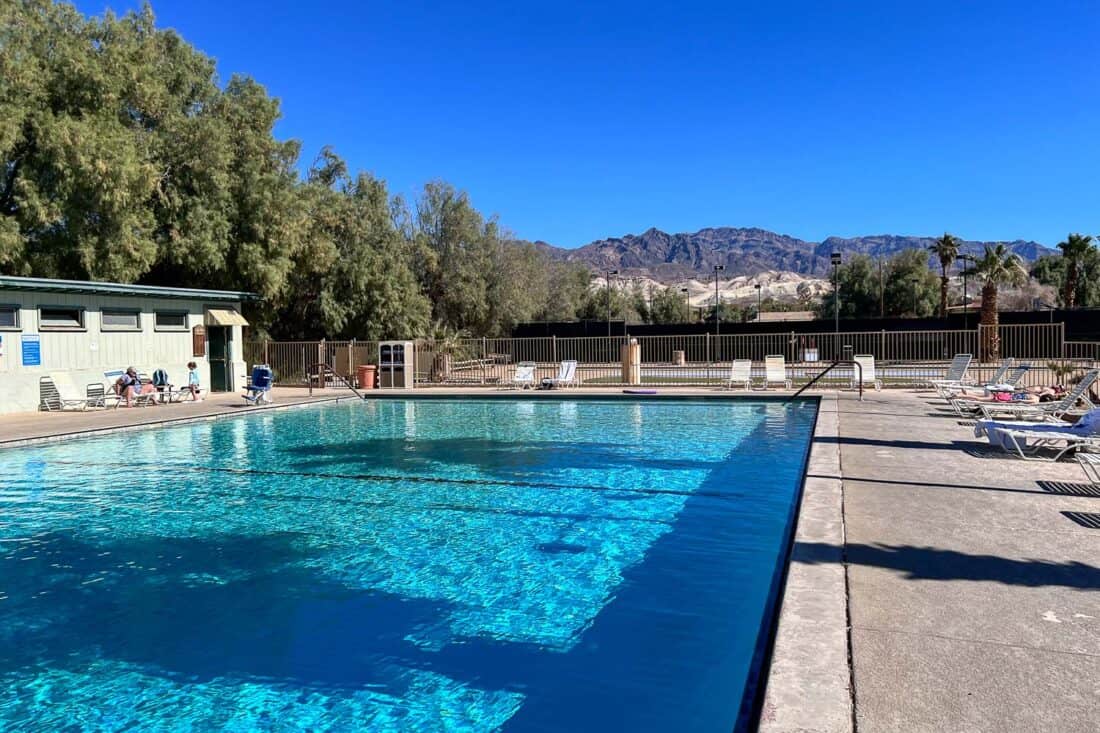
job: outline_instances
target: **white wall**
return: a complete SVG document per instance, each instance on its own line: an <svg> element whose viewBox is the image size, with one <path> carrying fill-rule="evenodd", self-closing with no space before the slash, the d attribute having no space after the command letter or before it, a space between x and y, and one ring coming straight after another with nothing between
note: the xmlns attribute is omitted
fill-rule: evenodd
<svg viewBox="0 0 1100 733"><path fill-rule="evenodd" d="M140 372L151 375L158 368L165 369L172 384L186 384L186 364L193 360L197 363L203 387L210 388L210 372L208 359L192 356L192 327L204 323L204 307L233 307L239 309L239 304L183 300L0 290L0 304L21 306L19 330L0 329L2 352L0 356L0 413L37 411L39 402L39 377L66 371L82 397L88 383L105 382L103 372L133 366ZM61 331L41 330L39 324L39 306L71 306L84 308L84 329L80 331ZM100 308L140 309L141 331L102 331ZM246 382L241 327L232 328L231 361L231 389L241 389ZM41 367L22 365L21 335L39 334L41 341ZM185 330L160 330L155 327L154 314L156 310L186 312L187 326Z"/></svg>

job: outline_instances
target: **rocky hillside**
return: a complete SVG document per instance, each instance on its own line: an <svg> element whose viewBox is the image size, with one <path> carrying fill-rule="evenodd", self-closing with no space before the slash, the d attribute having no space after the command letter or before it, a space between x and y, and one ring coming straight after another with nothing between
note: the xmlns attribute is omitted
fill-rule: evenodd
<svg viewBox="0 0 1100 733"><path fill-rule="evenodd" d="M761 229L721 227L703 229L694 233L671 234L652 228L641 234L600 240L570 251L537 241L536 246L558 259L581 262L594 269L619 269L624 275L641 276L668 283L693 277L711 277L714 265L725 265L724 277L753 275L767 271L790 272L808 276L828 276L830 253L838 250L846 255L861 253L875 257L889 256L906 249L927 247L934 239L927 237L884 235L849 238L830 237L821 242L811 242ZM1057 252L1034 241L1004 242L1008 248L1028 261ZM987 242L964 242L964 252L980 255Z"/></svg>

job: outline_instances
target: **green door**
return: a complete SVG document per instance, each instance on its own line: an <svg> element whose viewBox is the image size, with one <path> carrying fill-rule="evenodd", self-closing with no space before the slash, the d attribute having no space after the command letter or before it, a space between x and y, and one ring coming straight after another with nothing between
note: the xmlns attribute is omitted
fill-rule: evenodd
<svg viewBox="0 0 1100 733"><path fill-rule="evenodd" d="M212 392L224 392L229 390L229 327L208 326L207 330L208 336L208 356L211 374L211 383L210 387Z"/></svg>

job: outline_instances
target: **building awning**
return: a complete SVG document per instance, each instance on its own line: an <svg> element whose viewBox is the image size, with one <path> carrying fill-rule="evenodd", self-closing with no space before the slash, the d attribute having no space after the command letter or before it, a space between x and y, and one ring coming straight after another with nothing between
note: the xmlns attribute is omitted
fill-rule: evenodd
<svg viewBox="0 0 1100 733"><path fill-rule="evenodd" d="M235 309L229 308L210 308L205 311L205 325L212 326L248 326L249 324L245 318Z"/></svg>

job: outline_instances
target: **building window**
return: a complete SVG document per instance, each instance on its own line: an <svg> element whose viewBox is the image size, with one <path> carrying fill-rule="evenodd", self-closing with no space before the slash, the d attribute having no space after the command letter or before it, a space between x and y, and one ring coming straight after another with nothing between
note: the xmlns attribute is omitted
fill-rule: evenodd
<svg viewBox="0 0 1100 733"><path fill-rule="evenodd" d="M187 312L181 311L155 311L155 329L165 331L183 331L187 330Z"/></svg>
<svg viewBox="0 0 1100 733"><path fill-rule="evenodd" d="M20 307L17 305L0 305L0 330L20 330L19 320Z"/></svg>
<svg viewBox="0 0 1100 733"><path fill-rule="evenodd" d="M75 307L39 307L39 330L84 330L84 309Z"/></svg>
<svg viewBox="0 0 1100 733"><path fill-rule="evenodd" d="M106 331L141 331L140 316L140 312L135 310L111 309L101 309L101 330Z"/></svg>

